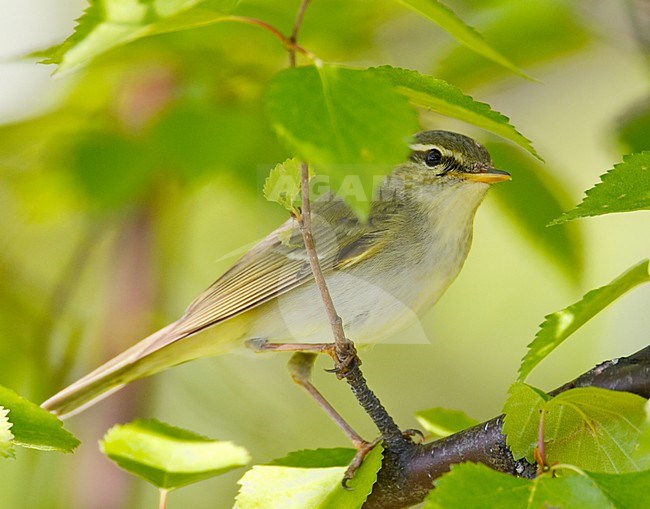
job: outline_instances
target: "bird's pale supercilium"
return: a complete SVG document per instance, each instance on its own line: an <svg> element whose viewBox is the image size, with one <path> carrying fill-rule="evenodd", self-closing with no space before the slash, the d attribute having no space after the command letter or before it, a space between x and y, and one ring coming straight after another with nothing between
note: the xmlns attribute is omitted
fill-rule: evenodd
<svg viewBox="0 0 650 509"><path fill-rule="evenodd" d="M326 194L313 202L312 228L323 272L347 336L358 343L375 342L395 333L436 302L459 273L470 248L474 215L490 184L510 179L509 173L493 169L488 151L470 137L445 131L426 131L415 135L409 159L386 176L371 205L368 219L361 222L342 199ZM327 342L332 334L312 273L296 221L291 219L256 245L193 302L179 319L148 337L47 400L42 406L60 416L71 415L135 380L196 358L224 353L252 339L262 339L274 342Z"/></svg>

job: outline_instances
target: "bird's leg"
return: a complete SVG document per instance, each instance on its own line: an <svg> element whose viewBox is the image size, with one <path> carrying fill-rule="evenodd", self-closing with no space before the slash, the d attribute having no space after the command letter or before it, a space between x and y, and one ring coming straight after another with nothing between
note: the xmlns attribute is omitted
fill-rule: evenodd
<svg viewBox="0 0 650 509"><path fill-rule="evenodd" d="M247 346L257 352L294 352L288 364L288 369L293 381L303 388L341 429L352 442L357 449L367 442L361 438L316 388L311 381L311 374L317 354L326 354L336 359L336 346L332 343L304 344L296 343L271 343L261 339L253 339L246 342Z"/></svg>
<svg viewBox="0 0 650 509"><path fill-rule="evenodd" d="M298 351L293 354L288 364L288 369L293 381L307 391L307 392L325 412L339 427L348 437L357 449L366 443L360 436L345 420L341 415L325 398L316 388L311 381L311 374L316 357L316 353Z"/></svg>
<svg viewBox="0 0 650 509"><path fill-rule="evenodd" d="M317 354L312 352L304 352L298 351L293 354L288 364L288 370L293 380L307 391L317 403L341 429L348 437L351 440L357 451L343 476L342 484L344 488L348 488L347 484L354 476L366 457L383 438L379 437L370 443L365 440L355 431L314 386L310 377Z"/></svg>
<svg viewBox="0 0 650 509"><path fill-rule="evenodd" d="M317 354L328 354L335 360L335 368L327 371L335 372L337 376L342 378L350 365L350 356L340 361L337 355L336 345L332 343L311 344L281 343L272 343L259 339L247 341L247 346L257 352L294 352L288 364L288 370L294 382L305 389L308 393L325 412L330 417L352 442L357 451L344 475L343 486L347 488L347 482L352 479L355 473L361 465L365 457L384 437L380 437L371 442L365 440L349 425L341 415L325 398L311 382L311 374Z"/></svg>

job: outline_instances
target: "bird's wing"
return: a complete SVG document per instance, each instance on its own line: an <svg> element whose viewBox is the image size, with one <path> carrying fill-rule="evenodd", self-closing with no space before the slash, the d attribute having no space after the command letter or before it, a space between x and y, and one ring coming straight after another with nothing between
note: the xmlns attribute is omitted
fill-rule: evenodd
<svg viewBox="0 0 650 509"><path fill-rule="evenodd" d="M232 267L198 297L176 323L172 333L149 347L146 351L155 350L260 305L313 279L309 262L297 221L291 219L257 244ZM312 229L322 270L326 273L336 269L342 261L340 255L345 246L353 245L367 234L367 227L360 223L353 211L340 198L329 198L315 201L312 213Z"/></svg>

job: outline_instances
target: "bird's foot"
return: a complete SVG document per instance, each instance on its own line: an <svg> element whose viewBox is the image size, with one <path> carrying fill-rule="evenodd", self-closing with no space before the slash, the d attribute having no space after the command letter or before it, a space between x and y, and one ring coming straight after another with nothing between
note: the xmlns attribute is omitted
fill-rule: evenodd
<svg viewBox="0 0 650 509"><path fill-rule="evenodd" d="M334 361L334 367L325 371L336 374L337 378L341 379L361 365L361 362L357 354L356 349L351 341L345 345L345 349L339 349L336 344L332 343L272 343L265 339L261 338L254 338L245 342L245 345L257 353L272 352L293 352L302 353L325 354L331 357Z"/></svg>
<svg viewBox="0 0 650 509"><path fill-rule="evenodd" d="M348 374L356 369L361 365L361 361L357 354L356 348L352 342L349 342L344 350L337 349L335 345L332 344L332 350L327 352L334 359L334 368L324 370L330 373L334 373L337 377L339 379L345 378Z"/></svg>
<svg viewBox="0 0 650 509"><path fill-rule="evenodd" d="M357 451L355 455L344 474L342 482L342 487L347 490L351 489L348 484L354 476L362 464L365 458L384 438L379 437L372 441L373 442L362 441L355 443Z"/></svg>

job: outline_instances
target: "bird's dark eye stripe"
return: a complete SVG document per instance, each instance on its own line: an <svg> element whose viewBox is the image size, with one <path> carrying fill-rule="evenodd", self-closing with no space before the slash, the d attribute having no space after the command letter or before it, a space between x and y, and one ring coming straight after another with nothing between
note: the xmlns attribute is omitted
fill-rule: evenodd
<svg viewBox="0 0 650 509"><path fill-rule="evenodd" d="M410 160L417 163L422 163L432 168L434 167L441 168L437 173L438 176L442 176L459 167L460 163L452 156L440 154L440 159L437 163L431 164L432 160L430 155L433 150L440 152L436 149L431 149L427 150L415 150L411 152Z"/></svg>
<svg viewBox="0 0 650 509"><path fill-rule="evenodd" d="M455 169L458 169L461 165L455 157L443 154L440 162L435 166L438 168L442 168L437 173L438 177L444 175ZM417 151L413 150L410 155L410 160L417 163L427 164L427 156L431 150L419 150Z"/></svg>

